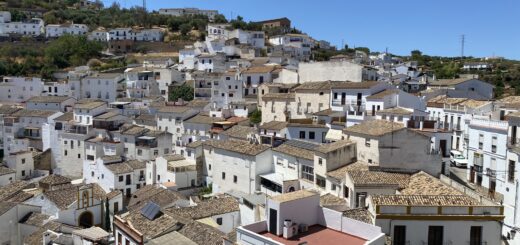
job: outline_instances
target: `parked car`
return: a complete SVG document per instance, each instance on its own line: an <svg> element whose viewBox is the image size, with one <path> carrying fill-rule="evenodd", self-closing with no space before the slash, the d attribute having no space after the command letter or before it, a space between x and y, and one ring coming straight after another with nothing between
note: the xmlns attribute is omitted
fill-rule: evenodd
<svg viewBox="0 0 520 245"><path fill-rule="evenodd" d="M461 167L466 167L468 163L468 161L463 155L460 151L459 151L454 150L450 151L450 162L452 166Z"/></svg>

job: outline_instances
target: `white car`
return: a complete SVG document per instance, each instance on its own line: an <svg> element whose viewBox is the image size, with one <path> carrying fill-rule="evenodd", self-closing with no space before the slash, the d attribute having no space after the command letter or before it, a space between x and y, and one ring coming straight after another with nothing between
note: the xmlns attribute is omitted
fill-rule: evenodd
<svg viewBox="0 0 520 245"><path fill-rule="evenodd" d="M466 167L468 163L468 161L463 155L460 151L452 150L450 153L450 161L451 165L458 167Z"/></svg>

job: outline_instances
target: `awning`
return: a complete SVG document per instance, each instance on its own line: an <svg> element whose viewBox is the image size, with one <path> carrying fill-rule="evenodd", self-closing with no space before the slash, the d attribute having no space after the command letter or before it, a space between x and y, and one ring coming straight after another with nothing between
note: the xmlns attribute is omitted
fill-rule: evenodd
<svg viewBox="0 0 520 245"><path fill-rule="evenodd" d="M155 139L155 137L147 136L141 136L137 138L140 139L147 140L151 140Z"/></svg>
<svg viewBox="0 0 520 245"><path fill-rule="evenodd" d="M325 137L325 140L336 141L342 140L343 135L341 130L333 129L329 129Z"/></svg>
<svg viewBox="0 0 520 245"><path fill-rule="evenodd" d="M279 173L270 173L266 174L260 175L260 177L268 180L274 183L278 184L282 186L284 181L297 180L294 178L286 178L283 174Z"/></svg>

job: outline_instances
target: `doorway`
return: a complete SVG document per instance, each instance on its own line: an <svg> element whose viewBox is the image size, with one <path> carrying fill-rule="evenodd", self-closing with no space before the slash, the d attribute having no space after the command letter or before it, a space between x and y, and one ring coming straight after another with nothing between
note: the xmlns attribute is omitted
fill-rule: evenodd
<svg viewBox="0 0 520 245"><path fill-rule="evenodd" d="M445 157L449 156L448 152L447 151L447 140L440 140L439 144L439 148L441 151L443 157Z"/></svg>
<svg viewBox="0 0 520 245"><path fill-rule="evenodd" d="M275 235L277 235L277 210L273 209L270 209L269 212L269 232Z"/></svg>
<svg viewBox="0 0 520 245"><path fill-rule="evenodd" d="M89 211L84 211L79 217L79 226L85 228L89 228L93 226L93 216L91 212Z"/></svg>

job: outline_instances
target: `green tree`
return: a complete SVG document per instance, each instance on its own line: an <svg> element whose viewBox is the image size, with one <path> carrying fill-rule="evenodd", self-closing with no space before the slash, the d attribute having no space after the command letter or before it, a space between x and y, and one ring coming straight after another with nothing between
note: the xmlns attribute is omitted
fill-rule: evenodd
<svg viewBox="0 0 520 245"><path fill-rule="evenodd" d="M59 68L63 68L71 66L77 66L86 64L88 60L94 57L97 57L103 46L97 42L89 41L83 36L77 36L65 35L53 41L45 48L44 52L44 56L45 62L49 65L55 66Z"/></svg>
<svg viewBox="0 0 520 245"><path fill-rule="evenodd" d="M186 84L184 84L180 86L171 86L170 88L169 101L176 101L179 99L181 99L185 101L189 101L193 100L194 96L194 89L185 83Z"/></svg>
<svg viewBox="0 0 520 245"><path fill-rule="evenodd" d="M262 114L261 110L256 110L252 112L249 117L251 123L256 124L260 123L262 118Z"/></svg>
<svg viewBox="0 0 520 245"><path fill-rule="evenodd" d="M370 54L370 49L367 47L356 47L355 50L364 52L365 53L368 55Z"/></svg>
<svg viewBox="0 0 520 245"><path fill-rule="evenodd" d="M216 23L226 23L228 22L224 15L220 14L219 14L215 16L213 22Z"/></svg>
<svg viewBox="0 0 520 245"><path fill-rule="evenodd" d="M185 23L180 25L179 29L182 35L186 35L192 30L192 26L188 23Z"/></svg>
<svg viewBox="0 0 520 245"><path fill-rule="evenodd" d="M108 198L106 198L105 203L105 213L104 230L108 232L112 231L111 230L110 213L109 206L109 202Z"/></svg>

